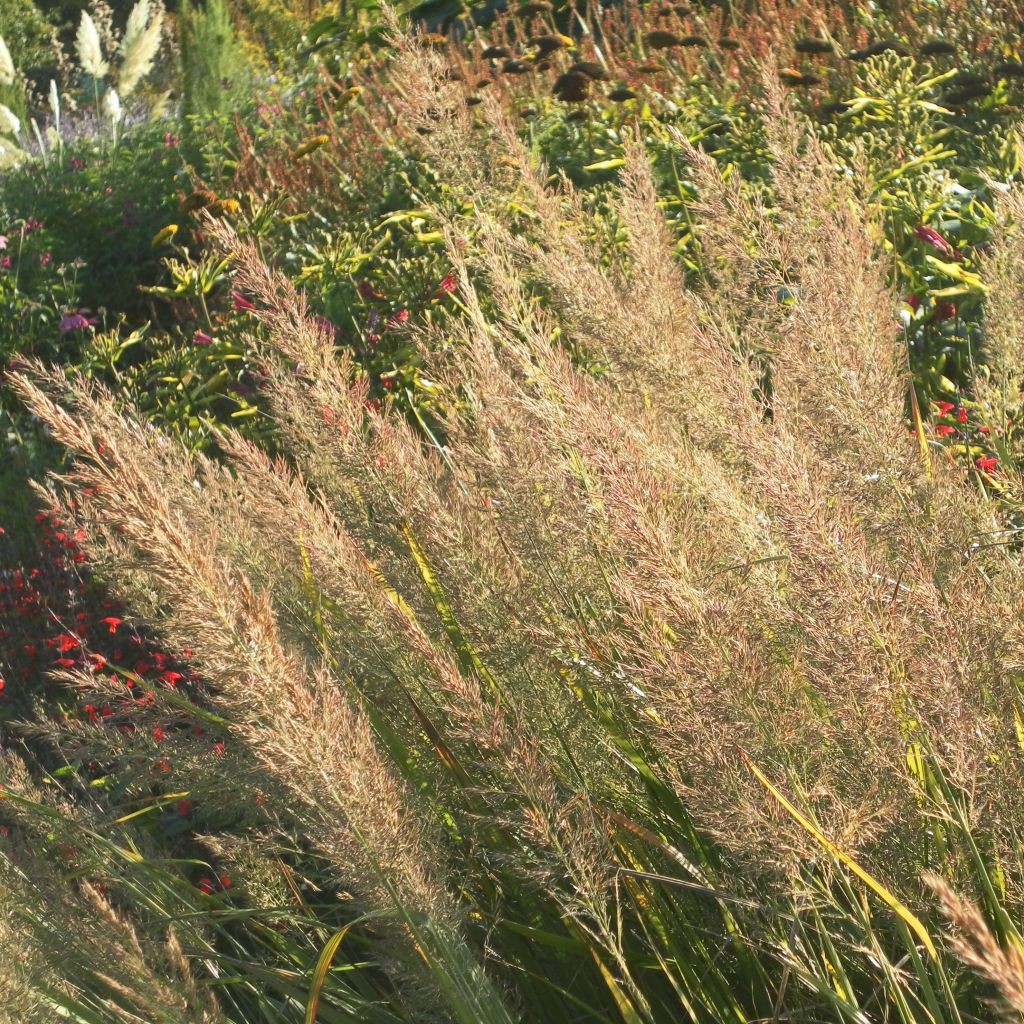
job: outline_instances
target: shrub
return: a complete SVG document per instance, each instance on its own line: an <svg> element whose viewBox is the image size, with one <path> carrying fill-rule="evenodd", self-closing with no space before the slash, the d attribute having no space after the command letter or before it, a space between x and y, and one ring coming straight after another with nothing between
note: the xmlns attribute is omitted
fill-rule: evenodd
<svg viewBox="0 0 1024 1024"><path fill-rule="evenodd" d="M234 109L242 98L247 96L249 72L244 62L242 51L224 0L205 0L198 6L187 0L182 0L178 12L181 72L182 109L185 115L210 115Z"/></svg>

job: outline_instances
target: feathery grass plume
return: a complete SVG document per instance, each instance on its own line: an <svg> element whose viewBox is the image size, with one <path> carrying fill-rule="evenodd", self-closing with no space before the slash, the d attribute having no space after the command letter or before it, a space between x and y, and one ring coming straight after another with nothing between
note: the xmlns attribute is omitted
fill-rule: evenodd
<svg viewBox="0 0 1024 1024"><path fill-rule="evenodd" d="M151 12L149 0L139 0L130 13L120 45L121 62L118 72L118 87L122 97L128 97L151 69L160 47L164 11L159 5Z"/></svg>
<svg viewBox="0 0 1024 1024"><path fill-rule="evenodd" d="M216 704L230 714L234 734L250 750L262 769L288 789L306 833L359 896L396 919L389 954L416 1000L435 1009L448 1003L461 1020L508 1021L500 996L488 984L461 937L459 914L438 876L442 859L431 836L422 828L405 789L378 752L366 715L349 700L330 665L295 653L281 634L268 593L256 589L223 557L229 545L208 508L202 524L203 541L197 541L195 516L206 500L201 487L193 501L169 504L165 482L162 495L150 482L156 465L165 481L175 467L180 490L187 491L196 472L186 454L138 423L118 416L105 395L76 390L76 417L63 412L26 376L16 376L13 385L47 417L62 444L74 444L80 460L67 482L96 489L82 509L107 532L117 531L119 550L133 557L148 587L155 587L169 615L159 623L162 633L178 643L188 636L198 666L218 682ZM297 497L305 493L300 481L266 462L268 477ZM67 383L34 367L34 377L49 388L66 388ZM97 457L97 435L102 434L104 455ZM212 475L224 472L207 463Z"/></svg>
<svg viewBox="0 0 1024 1024"><path fill-rule="evenodd" d="M924 881L939 898L942 913L956 930L950 941L957 955L970 967L994 986L1000 998L993 1001L995 1009L1007 1020L1019 1020L1024 1013L1024 953L1017 944L1002 947L976 904L961 897L944 878L931 872L924 875Z"/></svg>
<svg viewBox="0 0 1024 1024"><path fill-rule="evenodd" d="M76 51L81 68L87 73L97 80L103 79L109 71L109 64L104 58L99 33L95 23L87 11L83 10L76 36Z"/></svg>
<svg viewBox="0 0 1024 1024"><path fill-rule="evenodd" d="M1 35L0 37L0 86L14 86L16 79L16 70L10 53L6 43Z"/></svg>
<svg viewBox="0 0 1024 1024"><path fill-rule="evenodd" d="M0 133L12 134L16 136L20 134L21 129L21 125L20 121L14 113L5 104L0 104Z"/></svg>
<svg viewBox="0 0 1024 1024"><path fill-rule="evenodd" d="M48 103L54 118L54 127L59 137L60 133L61 113L60 95L56 81L51 78L48 93Z"/></svg>
<svg viewBox="0 0 1024 1024"><path fill-rule="evenodd" d="M4 787L4 816L10 823L0 851L0 890L6 897L3 905L17 907L21 962L33 966L22 974L37 1002L51 1011L66 1010L106 1022L133 1022L145 1013L169 1024L223 1024L224 1020L210 991L199 986L172 930L159 940L142 934L139 923L117 908L105 891L120 884L115 871L107 875L90 846L97 835L87 824L88 811L55 795L56 786L45 789L32 780L23 761L6 752L0 756L0 778ZM68 877L68 864L75 864L75 871Z"/></svg>
<svg viewBox="0 0 1024 1024"><path fill-rule="evenodd" d="M120 98L117 90L112 87L108 87L105 91L103 96L102 105L103 112L114 124L120 120L122 112Z"/></svg>

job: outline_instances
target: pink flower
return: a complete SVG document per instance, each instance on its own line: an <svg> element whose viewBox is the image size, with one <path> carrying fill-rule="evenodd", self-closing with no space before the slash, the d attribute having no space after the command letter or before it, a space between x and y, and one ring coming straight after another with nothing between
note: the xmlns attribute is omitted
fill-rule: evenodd
<svg viewBox="0 0 1024 1024"><path fill-rule="evenodd" d="M52 254L48 251L39 256L39 261L40 265L45 267L50 263L52 258Z"/></svg>
<svg viewBox="0 0 1024 1024"><path fill-rule="evenodd" d="M936 304L935 309L935 320L939 322L947 321L954 318L957 312L955 304L948 302L941 302Z"/></svg>
<svg viewBox="0 0 1024 1024"><path fill-rule="evenodd" d="M905 302L915 313L920 308L921 302L921 298L912 292L905 297Z"/></svg>
<svg viewBox="0 0 1024 1024"><path fill-rule="evenodd" d="M0 235L0 250L6 250L8 242L8 238L4 235Z"/></svg>
<svg viewBox="0 0 1024 1024"><path fill-rule="evenodd" d="M932 228L921 225L914 229L915 236L943 255L959 260L964 257L942 236Z"/></svg>
<svg viewBox="0 0 1024 1024"><path fill-rule="evenodd" d="M58 328L61 332L65 332L78 329L86 329L99 323L97 318L89 315L91 311L87 309L79 309L77 312L66 314L59 323Z"/></svg>
<svg viewBox="0 0 1024 1024"><path fill-rule="evenodd" d="M254 311L256 308L252 303L237 291L232 291L233 311Z"/></svg>
<svg viewBox="0 0 1024 1024"><path fill-rule="evenodd" d="M8 255L4 255L6 256L0 257L0 269L9 269L11 265L11 257Z"/></svg>
<svg viewBox="0 0 1024 1024"><path fill-rule="evenodd" d="M196 330L191 341L194 345L203 346L211 344L214 340L212 336L200 330Z"/></svg>

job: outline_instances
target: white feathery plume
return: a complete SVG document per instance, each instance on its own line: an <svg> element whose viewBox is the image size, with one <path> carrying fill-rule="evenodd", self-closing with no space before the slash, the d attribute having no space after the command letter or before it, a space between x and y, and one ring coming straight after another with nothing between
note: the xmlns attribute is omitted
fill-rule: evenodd
<svg viewBox="0 0 1024 1024"><path fill-rule="evenodd" d="M17 116L5 104L0 104L0 133L12 134L16 136L20 135L21 123Z"/></svg>
<svg viewBox="0 0 1024 1024"><path fill-rule="evenodd" d="M149 0L138 0L129 17L120 47L122 61L118 78L118 84L122 96L128 96L151 69L159 49L163 17L163 10L158 6L151 19Z"/></svg>
<svg viewBox="0 0 1024 1024"><path fill-rule="evenodd" d="M83 11L76 38L76 48L81 68L96 79L102 79L107 73L110 65L104 60L100 38L97 28L93 20L87 12Z"/></svg>
<svg viewBox="0 0 1024 1024"><path fill-rule="evenodd" d="M118 121L121 115L121 105L120 98L116 89L109 87L103 95L102 107L105 114L114 122Z"/></svg>
<svg viewBox="0 0 1024 1024"><path fill-rule="evenodd" d="M60 129L61 113L60 97L57 85L55 80L51 78L49 89L49 95L48 99L49 105L54 117L54 125L58 133Z"/></svg>
<svg viewBox="0 0 1024 1024"><path fill-rule="evenodd" d="M16 70L8 48L2 36L0 36L0 85L5 86L10 86L14 84L16 79Z"/></svg>

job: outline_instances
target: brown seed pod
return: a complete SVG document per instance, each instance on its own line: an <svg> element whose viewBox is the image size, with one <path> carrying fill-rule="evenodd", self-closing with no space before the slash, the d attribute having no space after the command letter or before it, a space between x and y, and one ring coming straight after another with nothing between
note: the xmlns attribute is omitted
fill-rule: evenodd
<svg viewBox="0 0 1024 1024"><path fill-rule="evenodd" d="M530 66L523 61L516 59L505 60L502 66L502 71L507 74L518 75L530 72Z"/></svg>
<svg viewBox="0 0 1024 1024"><path fill-rule="evenodd" d="M921 56L951 56L956 54L956 47L951 43L947 41L939 39L935 39L923 44L918 51Z"/></svg>
<svg viewBox="0 0 1024 1024"><path fill-rule="evenodd" d="M680 40L680 45L686 47L708 47L708 41L703 36L697 35L687 35Z"/></svg>
<svg viewBox="0 0 1024 1024"><path fill-rule="evenodd" d="M534 65L537 71L545 71L549 70L552 66L551 62L547 60L539 61Z"/></svg>
<svg viewBox="0 0 1024 1024"><path fill-rule="evenodd" d="M628 87L622 86L613 90L608 93L608 98L615 102L624 102L637 98L637 93Z"/></svg>
<svg viewBox="0 0 1024 1024"><path fill-rule="evenodd" d="M594 81L605 81L609 80L609 76L605 68L599 63L592 61L578 61L569 68L569 72L581 74Z"/></svg>
<svg viewBox="0 0 1024 1024"><path fill-rule="evenodd" d="M519 116L525 120L530 120L537 116L537 108L532 106L522 108L519 112Z"/></svg>
<svg viewBox="0 0 1024 1024"><path fill-rule="evenodd" d="M444 68L439 77L444 81L451 82L465 82L465 76L461 69L457 67Z"/></svg>
<svg viewBox="0 0 1024 1024"><path fill-rule="evenodd" d="M508 47L501 45L493 45L484 49L480 56L485 59L500 59L509 58L513 55L511 51Z"/></svg>
<svg viewBox="0 0 1024 1024"><path fill-rule="evenodd" d="M488 78L483 78L476 81L474 88L478 90L490 87L492 84L492 80Z"/></svg>
<svg viewBox="0 0 1024 1024"><path fill-rule="evenodd" d="M662 30L654 30L647 33L644 40L647 46L652 49L668 49L682 44L682 38L674 33Z"/></svg>
<svg viewBox="0 0 1024 1024"><path fill-rule="evenodd" d="M664 65L656 61L647 61L636 68L637 72L646 75L652 75L661 73L665 70Z"/></svg>
<svg viewBox="0 0 1024 1024"><path fill-rule="evenodd" d="M576 72L568 71L558 77L552 87L552 94L564 102L581 102L587 99L589 94L590 80L587 76Z"/></svg>
<svg viewBox="0 0 1024 1024"><path fill-rule="evenodd" d="M577 122L586 120L589 116L587 111L578 107L565 115L565 121Z"/></svg>
<svg viewBox="0 0 1024 1024"><path fill-rule="evenodd" d="M834 48L831 42L823 39L811 37L805 37L797 40L794 44L794 48L795 52L805 54L830 54L834 52Z"/></svg>
<svg viewBox="0 0 1024 1024"><path fill-rule="evenodd" d="M470 94L472 95L467 96L465 100L466 105L472 107L480 104L483 102L483 98L474 94Z"/></svg>
<svg viewBox="0 0 1024 1024"><path fill-rule="evenodd" d="M723 36L718 39L718 44L723 50L734 51L739 49L740 45L739 41L733 38Z"/></svg>

